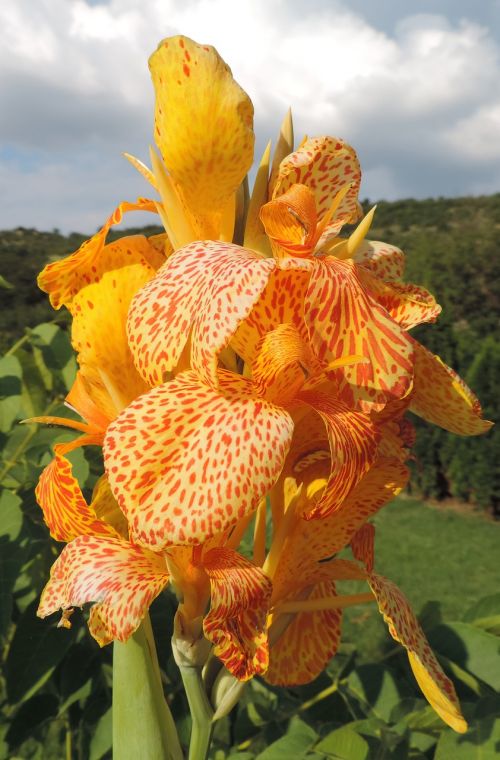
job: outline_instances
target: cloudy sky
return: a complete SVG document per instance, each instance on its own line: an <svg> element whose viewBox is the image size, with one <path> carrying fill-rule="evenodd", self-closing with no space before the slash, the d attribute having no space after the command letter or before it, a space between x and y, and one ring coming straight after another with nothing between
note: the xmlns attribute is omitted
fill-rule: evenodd
<svg viewBox="0 0 500 760"><path fill-rule="evenodd" d="M357 148L364 172L361 196L370 199L500 193L500 0L234 0L2 0L0 4L0 196L0 230L21 225L93 232L119 201L147 193L146 185L121 156L125 149L146 161L152 133L153 99L146 60L161 38L178 33L215 45L255 104L258 152L274 134L289 104L293 109L297 135L331 134L342 137ZM145 215L130 215L128 225L146 221Z"/></svg>

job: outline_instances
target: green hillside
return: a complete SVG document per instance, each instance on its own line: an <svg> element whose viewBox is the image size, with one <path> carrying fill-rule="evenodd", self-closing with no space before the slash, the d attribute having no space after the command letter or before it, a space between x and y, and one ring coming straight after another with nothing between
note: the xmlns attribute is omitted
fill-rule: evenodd
<svg viewBox="0 0 500 760"><path fill-rule="evenodd" d="M443 313L436 324L422 327L413 332L417 338L459 372L479 396L487 417L497 421L500 417L498 383L500 379L500 212L500 194L487 197L449 199L409 200L379 203L370 237L399 245L407 255L406 279L427 287L443 306ZM461 439L418 421L418 431L412 488L415 493L439 499L454 497L500 512L500 433L495 429L486 436L476 439ZM56 317L63 324L66 316L63 310L55 315L46 298L36 287L36 275L47 261L70 253L78 247L85 236L75 233L65 237L58 232L39 232L32 229L20 228L0 233L0 274L14 287L1 290L3 307L0 313L0 351L4 351L25 333L25 328ZM111 238L144 231L128 229L112 233ZM159 228L147 227L146 234L160 232Z"/></svg>

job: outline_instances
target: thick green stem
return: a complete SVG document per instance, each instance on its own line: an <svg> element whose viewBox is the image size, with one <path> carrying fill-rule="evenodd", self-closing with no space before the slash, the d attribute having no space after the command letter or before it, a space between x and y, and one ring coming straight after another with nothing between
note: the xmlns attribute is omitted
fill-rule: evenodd
<svg viewBox="0 0 500 760"><path fill-rule="evenodd" d="M147 615L141 626L126 643L115 642L113 664L113 759L118 760L182 760L183 756L174 721L164 697L155 645L149 618Z"/></svg>
<svg viewBox="0 0 500 760"><path fill-rule="evenodd" d="M214 713L207 696L201 674L201 667L181 665L180 670L192 717L192 727L189 750L189 760L206 760L210 747L213 728L212 718Z"/></svg>

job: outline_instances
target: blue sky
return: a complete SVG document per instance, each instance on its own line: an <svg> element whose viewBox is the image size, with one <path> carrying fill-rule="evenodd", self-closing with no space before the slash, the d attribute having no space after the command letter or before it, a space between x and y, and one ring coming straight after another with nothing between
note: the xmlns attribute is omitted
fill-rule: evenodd
<svg viewBox="0 0 500 760"><path fill-rule="evenodd" d="M146 161L152 136L153 98L146 60L161 38L179 32L217 47L255 103L257 153L277 131L284 112L291 104L298 134L329 134L343 137L357 149L363 166L362 196L372 200L491 193L500 189L500 0L270 0L92 0L2 0L0 14L3 42L0 53L0 229L19 225L93 232L120 201L147 193L146 185L120 155L126 150ZM146 221L145 215L130 216L129 225Z"/></svg>

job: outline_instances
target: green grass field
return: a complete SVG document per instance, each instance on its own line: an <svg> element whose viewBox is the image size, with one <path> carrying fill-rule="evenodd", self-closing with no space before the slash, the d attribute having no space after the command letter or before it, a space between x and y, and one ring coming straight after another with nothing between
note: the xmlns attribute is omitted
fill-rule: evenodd
<svg viewBox="0 0 500 760"><path fill-rule="evenodd" d="M428 506L412 499L400 498L383 509L376 517L376 571L394 581L406 595L418 615L427 601L439 601L445 621L460 620L464 613L478 598L500 592L500 524L489 520L480 513L456 511ZM387 630L375 605L367 605L348 609L344 624L344 639L356 644L362 658L375 658L381 654ZM361 589L361 585L349 584L349 589Z"/></svg>

